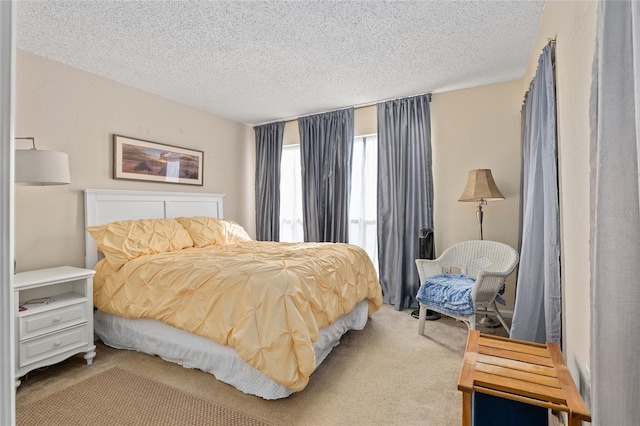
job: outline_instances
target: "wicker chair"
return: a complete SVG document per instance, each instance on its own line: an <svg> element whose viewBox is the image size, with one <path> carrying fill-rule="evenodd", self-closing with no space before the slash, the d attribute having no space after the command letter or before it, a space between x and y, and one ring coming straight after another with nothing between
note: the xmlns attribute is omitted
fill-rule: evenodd
<svg viewBox="0 0 640 426"><path fill-rule="evenodd" d="M519 260L519 256L516 250L509 246L500 242L481 240L474 240L455 244L444 251L441 256L434 260L416 259L416 263L422 290L422 286L430 285L427 279L443 273L462 274L475 280L470 283L472 305L466 310L472 310L473 314L463 315L458 315L443 307L442 300L420 300L419 327L419 334L423 336L427 309L435 311L455 318L466 323L470 330L475 330L476 324L476 312L479 308L490 309L494 311L500 323L509 334L509 329L503 317L496 306L496 298L507 277L513 272Z"/></svg>

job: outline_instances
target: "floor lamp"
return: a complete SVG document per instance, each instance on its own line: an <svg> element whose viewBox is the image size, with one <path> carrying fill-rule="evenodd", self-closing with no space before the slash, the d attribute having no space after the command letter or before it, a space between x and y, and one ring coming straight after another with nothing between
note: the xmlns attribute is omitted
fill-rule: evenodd
<svg viewBox="0 0 640 426"><path fill-rule="evenodd" d="M483 240L483 212L482 207L487 204L487 201L503 200L504 197L495 183L490 169L469 170L466 185L463 192L458 201L463 202L478 202L476 216L479 227L479 234L480 240ZM486 314L476 324L487 327L496 327L501 324L491 318Z"/></svg>

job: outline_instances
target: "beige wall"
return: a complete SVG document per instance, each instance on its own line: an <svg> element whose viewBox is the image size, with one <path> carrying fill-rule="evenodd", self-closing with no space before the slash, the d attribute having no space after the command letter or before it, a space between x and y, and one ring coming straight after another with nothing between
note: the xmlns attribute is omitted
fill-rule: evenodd
<svg viewBox="0 0 640 426"><path fill-rule="evenodd" d="M298 120L286 121L283 136L283 145L296 145L300 143L299 130L298 122Z"/></svg>
<svg viewBox="0 0 640 426"><path fill-rule="evenodd" d="M579 1L573 2L550 0L546 3L521 90L526 91L536 71L541 50L550 38L556 38L556 89L561 231L561 250L563 301L563 347L566 360L575 381L579 384L579 371L584 372L587 382L589 378L590 324L590 274L589 245L590 221L589 199L590 161L590 136L589 103L592 64L595 44L597 1Z"/></svg>
<svg viewBox="0 0 640 426"><path fill-rule="evenodd" d="M499 241L518 248L520 172L521 168L520 153L520 110L523 97L520 80L469 89L432 94L431 113L434 191L434 232L437 255L456 242L480 238L475 214L478 203L457 202L464 188L469 169L490 168L497 185L506 200L489 202L484 208L483 232L485 239ZM507 312L513 310L516 273L508 278L505 298L508 303L503 310Z"/></svg>
<svg viewBox="0 0 640 426"><path fill-rule="evenodd" d="M38 148L65 151L70 156L71 185L43 187L16 186L16 258L18 271L63 265L84 266L83 188L129 189L159 191L210 192L225 194L225 216L242 224L251 234L255 234L255 215L253 190L254 168L254 135L250 127L184 105L23 51L17 50L16 136L35 136ZM113 133L204 151L204 187L182 185L112 180L112 146L111 137ZM28 141L17 141L16 148L28 148Z"/></svg>
<svg viewBox="0 0 640 426"><path fill-rule="evenodd" d="M354 132L355 136L364 136L373 134L377 134L377 105L371 105L364 107L356 108L354 112Z"/></svg>

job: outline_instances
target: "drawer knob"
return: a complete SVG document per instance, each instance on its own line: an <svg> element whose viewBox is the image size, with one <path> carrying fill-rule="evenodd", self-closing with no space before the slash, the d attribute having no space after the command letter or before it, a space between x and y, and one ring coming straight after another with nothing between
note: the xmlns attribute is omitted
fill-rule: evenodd
<svg viewBox="0 0 640 426"><path fill-rule="evenodd" d="M58 316L57 316L53 318L53 322L56 323L61 321L61 318Z"/></svg>
<svg viewBox="0 0 640 426"><path fill-rule="evenodd" d="M54 342L54 347L60 346L61 342L62 341L58 340Z"/></svg>

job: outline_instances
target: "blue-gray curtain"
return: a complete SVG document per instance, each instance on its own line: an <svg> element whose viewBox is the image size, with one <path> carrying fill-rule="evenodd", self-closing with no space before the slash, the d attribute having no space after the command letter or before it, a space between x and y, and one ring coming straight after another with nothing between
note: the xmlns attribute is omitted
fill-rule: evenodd
<svg viewBox="0 0 640 426"><path fill-rule="evenodd" d="M255 206L256 210L256 239L260 241L279 241L280 188L280 172L284 122L278 122L254 127L256 144Z"/></svg>
<svg viewBox="0 0 640 426"><path fill-rule="evenodd" d="M385 303L394 305L397 310L418 305L414 298L420 285L414 260L419 257L419 230L425 228L433 229L433 192L430 114L429 95L422 95L414 97L388 101L377 105L378 125L378 219L379 274Z"/></svg>
<svg viewBox="0 0 640 426"><path fill-rule="evenodd" d="M640 407L640 372L638 350L640 346L640 329L637 321L640 310L640 200L639 192L640 166L640 3L628 1L601 1L598 10L598 26L591 108L592 135L591 154L591 234L590 238L591 280L591 334L590 338L591 402L592 424L597 425L639 425ZM584 291L590 291L585 284Z"/></svg>
<svg viewBox="0 0 640 426"><path fill-rule="evenodd" d="M311 242L348 242L349 206L351 179L351 168L354 134L353 108L304 117L298 119L300 137L304 231L304 240Z"/></svg>
<svg viewBox="0 0 640 426"><path fill-rule="evenodd" d="M515 306L510 334L512 338L531 341L561 343L561 323L560 250L558 182L557 175L556 108L553 66L553 45L547 45L540 56L538 68L525 99L522 111L522 222L521 249L516 292Z"/></svg>

